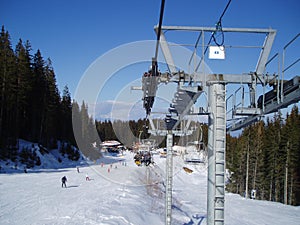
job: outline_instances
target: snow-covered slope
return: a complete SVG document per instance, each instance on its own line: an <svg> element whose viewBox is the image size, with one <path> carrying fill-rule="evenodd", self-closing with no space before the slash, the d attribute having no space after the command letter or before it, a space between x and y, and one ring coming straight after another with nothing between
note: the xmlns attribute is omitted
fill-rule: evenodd
<svg viewBox="0 0 300 225"><path fill-rule="evenodd" d="M59 150L61 143L62 142L58 142L58 149L52 149L48 150L39 144L30 142L25 140L19 139L19 148L18 152L19 156L17 160L14 162L10 160L2 161L0 159L0 173L24 173L24 167L28 171L39 169L53 169L66 168L73 167L77 165L87 165L87 159L82 155L80 151L76 150L80 154L79 160L75 161L70 160L67 154L62 155ZM34 166L29 168L25 164L21 162L22 160L20 156L23 149L25 149L31 153L36 154L35 161L36 161L37 157L40 161L40 165L36 165L34 162ZM70 147L74 149L76 148Z"/></svg>
<svg viewBox="0 0 300 225"><path fill-rule="evenodd" d="M124 156L103 158L94 165L80 167L80 174L75 167L59 169L41 169L22 173L0 174L0 224L34 224L38 225L45 224L116 224L155 225L164 224L164 189L165 159L156 156L155 160L156 164L149 167L138 167L133 163L133 153L126 152ZM205 165L188 166L194 173L188 173L183 170L184 163L180 157L174 157L173 215L172 224L206 224L206 200L207 178ZM300 208L271 202L254 200L246 200L238 195L227 193L226 198L225 224L239 225L244 224L251 224L255 225L268 224L276 225L299 224L300 218ZM62 188L60 178L65 175L68 179L67 188ZM91 181L86 181L86 173L90 177Z"/></svg>

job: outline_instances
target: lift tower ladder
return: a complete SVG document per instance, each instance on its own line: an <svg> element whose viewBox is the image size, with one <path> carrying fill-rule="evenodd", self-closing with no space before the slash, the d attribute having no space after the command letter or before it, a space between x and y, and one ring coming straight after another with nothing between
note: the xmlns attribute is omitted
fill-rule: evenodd
<svg viewBox="0 0 300 225"><path fill-rule="evenodd" d="M225 191L225 153L226 139L225 141L226 133L226 102L225 98L226 94L226 88L224 83L219 83L215 84L212 84L211 88L212 88L214 92L212 97L215 98L215 105L213 110L212 108L212 113L214 113L214 118L215 122L214 127L215 141L214 139L215 151L215 156L214 158L215 162L214 167L215 165L215 178L214 176L215 187L214 198L210 198L214 200L214 224L224 224L224 213Z"/></svg>

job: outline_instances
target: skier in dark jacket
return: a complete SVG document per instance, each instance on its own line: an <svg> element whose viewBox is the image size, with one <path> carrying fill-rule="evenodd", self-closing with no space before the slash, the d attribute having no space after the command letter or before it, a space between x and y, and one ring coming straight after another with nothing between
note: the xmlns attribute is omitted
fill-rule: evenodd
<svg viewBox="0 0 300 225"><path fill-rule="evenodd" d="M65 175L64 178L63 176L61 180L62 182L62 188L64 185L66 189L66 185L67 179Z"/></svg>

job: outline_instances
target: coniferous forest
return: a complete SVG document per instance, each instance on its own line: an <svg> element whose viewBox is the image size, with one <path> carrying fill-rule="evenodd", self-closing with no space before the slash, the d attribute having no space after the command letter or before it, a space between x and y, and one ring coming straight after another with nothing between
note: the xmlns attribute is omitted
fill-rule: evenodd
<svg viewBox="0 0 300 225"><path fill-rule="evenodd" d="M72 133L72 106L71 97L67 86L65 86L61 97L57 87L55 73L50 58L44 59L39 49L33 55L32 52L30 41L23 42L21 38L13 50L8 31L2 26L0 37L0 146L2 159L11 154L18 144L17 140L20 138L39 143L49 148L56 147L56 140L64 140L74 144L74 139Z"/></svg>
<svg viewBox="0 0 300 225"><path fill-rule="evenodd" d="M256 198L266 200L280 202L292 205L300 205L300 116L298 107L294 106L290 113L284 117L278 113L271 119L267 119L266 122L260 121L244 129L242 133L239 137L232 137L227 134L226 159L226 166L232 172L231 183L227 184L227 189L232 192L244 195L248 194L249 198L252 189L257 190Z"/></svg>
<svg viewBox="0 0 300 225"><path fill-rule="evenodd" d="M119 129L127 143L122 143L128 146L139 138L144 139L149 137L145 128L145 121L141 119L137 121L95 121L88 113L88 107L83 101L80 107L77 102L73 101L66 85L61 94L57 87L55 73L50 58L44 59L40 50L33 53L29 40L24 42L20 39L14 49L12 46L9 33L2 25L0 36L0 160L16 160L17 156L23 160L29 159L22 151L18 151L18 140L23 139L40 144L49 149L57 148L58 140L76 147L72 124L72 116L80 118L80 134L85 143L90 143L85 148L84 153L91 157L96 156L92 145L97 139L95 135L99 135L101 140L120 140L116 134L114 128ZM248 197L252 189L257 191L256 199L275 201L293 205L300 205L300 118L299 109L295 106L288 115L284 117L278 114L264 122L260 121L244 129L238 137L232 137L228 133L226 143L226 167L231 171L231 179L226 188L231 192L238 193ZM199 135L199 130L185 139L175 139L174 143L185 145L189 141L195 141ZM203 125L203 143L207 145L207 126ZM70 158L74 160L78 159L77 155L73 153ZM91 126L96 126L97 134L93 133ZM162 139L157 141L163 146L166 142ZM68 148L60 150L64 153L68 151ZM194 123L194 127L201 125Z"/></svg>

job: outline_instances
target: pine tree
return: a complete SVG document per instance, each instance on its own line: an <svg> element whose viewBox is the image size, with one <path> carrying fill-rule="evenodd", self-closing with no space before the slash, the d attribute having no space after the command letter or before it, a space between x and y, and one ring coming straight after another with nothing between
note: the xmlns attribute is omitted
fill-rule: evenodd
<svg viewBox="0 0 300 225"><path fill-rule="evenodd" d="M86 143L90 142L88 141L89 137L87 136L89 135L88 128L89 118L88 111L88 107L83 100L80 110L81 122L82 125L81 130L81 134L84 141L87 146L89 145Z"/></svg>
<svg viewBox="0 0 300 225"><path fill-rule="evenodd" d="M278 138L274 124L268 118L267 123L267 125L265 129L266 137L265 135L264 145L264 149L265 149L264 153L265 175L264 173L265 179L266 177L264 186L266 189L266 194L265 198L270 201L274 201L275 200L274 196L275 184L275 177L276 157L276 140L274 139Z"/></svg>
<svg viewBox="0 0 300 225"><path fill-rule="evenodd" d="M264 121L260 121L254 125L254 131L253 129L254 135L253 140L254 144L253 159L254 159L253 164L254 162L253 168L253 172L252 189L258 190L257 194L257 198L258 198L262 199L264 194L262 190L265 188L263 188L264 174L264 168L263 153L264 149L263 148L263 140L265 135L264 132Z"/></svg>
<svg viewBox="0 0 300 225"><path fill-rule="evenodd" d="M60 125L60 137L62 140L66 140L70 141L73 145L75 145L75 141L73 133L72 122L72 104L71 95L69 91L68 86L65 86L63 90L63 92L60 107L61 105L60 119L59 117Z"/></svg>
<svg viewBox="0 0 300 225"><path fill-rule="evenodd" d="M299 170L300 168L299 164L300 158L300 118L299 111L297 107L293 107L291 111L290 115L287 116L286 123L286 129L284 129L285 135L286 144L285 146L286 158L284 162L285 164L285 178L286 183L285 204L298 205L300 204L300 174Z"/></svg>
<svg viewBox="0 0 300 225"><path fill-rule="evenodd" d="M33 87L31 93L30 92L31 106L31 111L30 115L31 127L32 130L31 135L31 140L41 142L42 140L43 124L44 126L43 122L45 118L46 108L45 110L46 102L46 88L45 67L45 63L41 54L40 50L37 50L36 54L34 55L33 62L33 84L32 82Z"/></svg>
<svg viewBox="0 0 300 225"><path fill-rule="evenodd" d="M99 151L93 147L93 143L95 142L97 133L96 134L95 127L95 123L92 117L89 116L88 111L88 107L83 100L80 110L77 103L73 101L72 108L72 121L74 133L77 145L83 154L93 160L94 160L98 159L101 155Z"/></svg>
<svg viewBox="0 0 300 225"><path fill-rule="evenodd" d="M230 191L233 192L238 193L238 187L239 185L236 179L237 179L237 173L238 163L239 161L237 151L238 137L231 137L228 133L226 136L226 165L227 169L229 169L232 174L231 178L231 182L225 187Z"/></svg>
<svg viewBox="0 0 300 225"><path fill-rule="evenodd" d="M16 61L15 56L13 50L11 46L10 36L7 30L6 32L3 25L2 27L0 37L0 140L0 148L13 148L16 144L16 134L14 130L15 126L11 127L10 125L15 123L16 114L14 110L16 97Z"/></svg>
<svg viewBox="0 0 300 225"><path fill-rule="evenodd" d="M45 95L45 107L44 105L45 114L42 127L44 127L42 134L44 141L43 141L46 145L46 146L50 148L54 148L58 146L56 146L56 141L58 138L58 132L59 128L56 123L59 119L60 108L59 107L60 101L60 97L58 89L57 89L55 73L50 58L48 58L46 62L45 71L46 92Z"/></svg>
<svg viewBox="0 0 300 225"><path fill-rule="evenodd" d="M15 54L16 54L17 74L16 72L17 78L17 98L16 109L17 113L16 120L16 124L17 136L23 138L28 139L27 135L29 130L28 129L29 125L30 101L29 94L32 89L32 80L31 57L29 51L30 47L29 41L26 42L25 48L21 39L20 39L16 47Z"/></svg>
<svg viewBox="0 0 300 225"><path fill-rule="evenodd" d="M76 140L77 144L77 145L80 149L80 144L78 142L82 141L82 123L80 113L80 108L77 102L75 101L73 101L72 104L72 123L74 136Z"/></svg>

